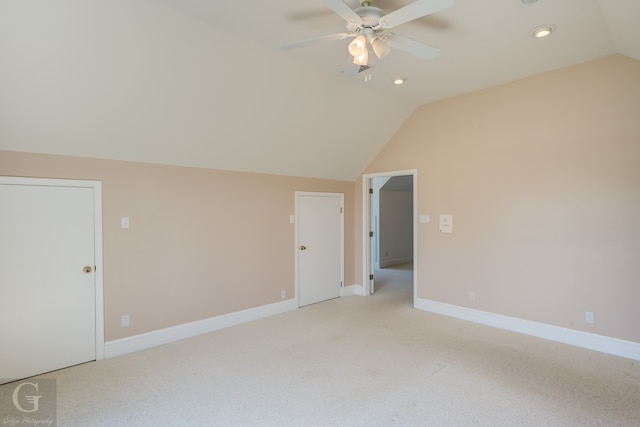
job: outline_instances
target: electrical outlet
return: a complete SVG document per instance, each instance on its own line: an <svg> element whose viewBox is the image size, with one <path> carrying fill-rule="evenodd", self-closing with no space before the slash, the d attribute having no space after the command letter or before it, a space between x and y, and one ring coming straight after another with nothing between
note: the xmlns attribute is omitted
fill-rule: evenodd
<svg viewBox="0 0 640 427"><path fill-rule="evenodd" d="M127 314L121 316L121 327L128 327L130 324L130 318L129 314Z"/></svg>
<svg viewBox="0 0 640 427"><path fill-rule="evenodd" d="M281 300L287 299L286 298L286 290L282 290L281 293Z"/></svg>
<svg viewBox="0 0 640 427"><path fill-rule="evenodd" d="M585 322L588 323L592 324L596 322L595 321L594 312L585 312Z"/></svg>
<svg viewBox="0 0 640 427"><path fill-rule="evenodd" d="M469 293L468 297L470 301L475 301L476 297L476 295L474 291L469 291Z"/></svg>

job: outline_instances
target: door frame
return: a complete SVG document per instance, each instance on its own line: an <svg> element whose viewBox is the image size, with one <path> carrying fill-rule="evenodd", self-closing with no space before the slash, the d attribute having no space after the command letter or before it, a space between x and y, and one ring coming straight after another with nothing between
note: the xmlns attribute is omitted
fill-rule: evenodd
<svg viewBox="0 0 640 427"><path fill-rule="evenodd" d="M102 223L102 182L98 181L66 179L33 178L0 176L0 184L5 185L33 186L56 187L70 187L89 188L93 189L94 237L94 248L95 268L94 272L95 284L95 338L96 360L104 360L104 319L103 280L103 246Z"/></svg>
<svg viewBox="0 0 640 427"><path fill-rule="evenodd" d="M300 245L299 238L299 223L298 219L299 211L299 197L303 196L326 197L339 197L342 210L342 214L340 219L341 223L340 238L341 242L340 247L340 271L341 289L344 289L344 193L317 192L295 191L295 213L294 217L295 221L295 236L294 240L295 266L295 299L298 307L300 307L299 272L299 251L298 249Z"/></svg>
<svg viewBox="0 0 640 427"><path fill-rule="evenodd" d="M372 238L369 236L369 232L373 230L371 221L373 209L369 189L373 188L372 183L372 179L378 177L385 177L404 176L411 175L413 178L413 301L414 307L417 300L418 268L418 225L417 221L418 217L417 180L418 169L404 170L362 174L362 211L363 215L362 220L363 227L362 232L362 248L363 264L362 279L364 295L372 295L374 280L368 279L373 273L374 260L373 262Z"/></svg>

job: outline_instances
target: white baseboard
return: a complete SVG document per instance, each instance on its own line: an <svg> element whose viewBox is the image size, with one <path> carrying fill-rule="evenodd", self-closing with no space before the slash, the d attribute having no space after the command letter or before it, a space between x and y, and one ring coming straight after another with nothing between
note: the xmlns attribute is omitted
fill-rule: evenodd
<svg viewBox="0 0 640 427"><path fill-rule="evenodd" d="M363 286L359 285L349 285L351 286L346 286L342 288L341 297L347 296L354 295L362 296L366 296L366 292Z"/></svg>
<svg viewBox="0 0 640 427"><path fill-rule="evenodd" d="M298 304L295 298L275 303L188 323L133 336L111 341L105 343L105 355L106 359L166 344L188 338L222 329L298 309Z"/></svg>
<svg viewBox="0 0 640 427"><path fill-rule="evenodd" d="M494 327L567 344L600 352L636 360L640 360L640 343L594 334L561 327L492 313L415 297L414 307L421 310L456 318Z"/></svg>

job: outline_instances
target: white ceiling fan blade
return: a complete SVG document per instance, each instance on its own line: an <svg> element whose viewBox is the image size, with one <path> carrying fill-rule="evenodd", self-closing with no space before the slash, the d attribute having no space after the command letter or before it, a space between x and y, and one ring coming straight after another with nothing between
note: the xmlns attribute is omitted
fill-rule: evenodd
<svg viewBox="0 0 640 427"><path fill-rule="evenodd" d="M357 25L361 25L363 22L362 18L352 9L341 0L322 0L323 3L346 21L353 24Z"/></svg>
<svg viewBox="0 0 640 427"><path fill-rule="evenodd" d="M333 34L312 38L290 43L283 44L279 47L282 49L292 49L310 45L327 41L331 41L340 40L354 36L347 33L339 33L337 34Z"/></svg>
<svg viewBox="0 0 640 427"><path fill-rule="evenodd" d="M396 34L394 34L386 40L387 44L394 48L398 49L418 57L429 60L435 58L440 51L440 49Z"/></svg>
<svg viewBox="0 0 640 427"><path fill-rule="evenodd" d="M343 72L344 75L349 77L357 75L360 71L361 66L353 62L353 57L349 56Z"/></svg>
<svg viewBox="0 0 640 427"><path fill-rule="evenodd" d="M406 6L396 10L380 18L379 23L384 28L391 28L439 11L453 6L453 0L418 0Z"/></svg>

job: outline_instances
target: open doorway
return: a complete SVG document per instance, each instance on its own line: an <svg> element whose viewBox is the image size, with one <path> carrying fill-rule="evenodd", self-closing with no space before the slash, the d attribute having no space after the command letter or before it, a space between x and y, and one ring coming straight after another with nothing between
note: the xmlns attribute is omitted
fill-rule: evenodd
<svg viewBox="0 0 640 427"><path fill-rule="evenodd" d="M417 266L414 260L417 254L417 240L416 231L417 207L416 192L417 170L408 170L371 174L364 174L363 179L363 276L363 281L366 285L365 294L370 295L381 292L407 293L412 305L415 300L417 277Z"/></svg>

